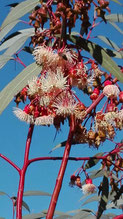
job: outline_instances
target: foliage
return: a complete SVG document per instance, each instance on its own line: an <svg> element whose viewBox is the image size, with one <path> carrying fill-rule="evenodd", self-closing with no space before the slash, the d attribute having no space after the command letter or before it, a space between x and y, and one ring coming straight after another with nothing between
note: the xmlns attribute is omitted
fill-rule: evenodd
<svg viewBox="0 0 123 219"><path fill-rule="evenodd" d="M33 219L48 218L71 218L75 219L84 218L90 219L94 218L109 219L116 216L114 213L103 213L110 208L119 209L122 203L122 178L123 162L121 154L123 150L123 142L114 143L114 148L108 152L99 152L91 157L69 157L71 146L86 144L91 148L98 149L108 140L109 144L114 141L117 132L122 130L123 126L123 92L121 89L123 67L118 64L123 57L123 48L107 36L98 34L94 37L91 37L93 32L98 25L107 25L111 24L121 35L122 33L119 23L123 23L123 15L118 13L111 14L109 2L104 0L73 1L55 0L42 1L34 0L25 0L20 3L10 4L11 10L3 22L0 33L0 70L6 65L6 63L14 60L22 65L24 68L17 76L6 85L0 93L0 113L2 113L9 103L14 99L16 106L13 113L22 121L29 123L29 128L25 150L24 162L22 169L2 154L0 156L16 169L20 177L17 196L11 197L6 193L1 191L0 196L6 195L12 201L13 207L13 219L16 211L16 218ZM62 124L63 126L66 120L69 126L69 131L68 138L53 148L51 152L61 147L65 147L63 157L39 157L29 159L29 151L35 125L44 126L54 126L56 131L60 131ZM24 192L25 175L28 167L32 162L36 162L42 160L62 160L53 194L41 191L30 191ZM97 200L98 207L95 211L85 208L64 212L55 210L68 160L73 161L82 161L82 165L70 176L70 187L77 187L82 190L85 195L79 200L84 201L82 206ZM37 213L30 213L29 205L22 199L26 196L51 196L51 201L48 209ZM20 55L23 51L32 57L36 60L31 65L26 66ZM28 28L15 31L15 26L21 23L28 24ZM79 91L88 98L88 107L83 103L79 94ZM98 178L98 188L92 183L92 179ZM29 212L29 215L22 215L22 206ZM100 102L104 97L106 100L102 108ZM25 104L24 109L18 108L21 103ZM76 30L78 21L80 25L80 30ZM119 1L114 0L115 4L122 5ZM89 168L95 168L89 174ZM107 46L105 49L103 43ZM27 21L19 20L26 19ZM98 42L102 43L99 46Z"/></svg>

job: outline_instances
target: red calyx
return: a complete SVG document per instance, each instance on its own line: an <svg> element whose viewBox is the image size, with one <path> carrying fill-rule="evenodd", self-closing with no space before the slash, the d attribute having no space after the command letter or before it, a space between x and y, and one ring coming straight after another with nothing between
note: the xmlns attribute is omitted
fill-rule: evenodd
<svg viewBox="0 0 123 219"><path fill-rule="evenodd" d="M92 179L90 178L88 178L85 180L86 184L92 184Z"/></svg>
<svg viewBox="0 0 123 219"><path fill-rule="evenodd" d="M116 106L115 103L109 103L107 107L107 111L110 112L112 112L116 110Z"/></svg>
<svg viewBox="0 0 123 219"><path fill-rule="evenodd" d="M121 91L119 95L119 102L123 103L123 91Z"/></svg>
<svg viewBox="0 0 123 219"><path fill-rule="evenodd" d="M104 86L111 85L112 83L112 82L108 80L104 82Z"/></svg>
<svg viewBox="0 0 123 219"><path fill-rule="evenodd" d="M94 94L95 92L98 96L100 92L99 88L95 88L93 91Z"/></svg>
<svg viewBox="0 0 123 219"><path fill-rule="evenodd" d="M93 92L90 96L91 101L92 100L96 100L98 96L98 94L94 93Z"/></svg>
<svg viewBox="0 0 123 219"><path fill-rule="evenodd" d="M23 111L28 114L30 113L30 107L27 105L26 105Z"/></svg>

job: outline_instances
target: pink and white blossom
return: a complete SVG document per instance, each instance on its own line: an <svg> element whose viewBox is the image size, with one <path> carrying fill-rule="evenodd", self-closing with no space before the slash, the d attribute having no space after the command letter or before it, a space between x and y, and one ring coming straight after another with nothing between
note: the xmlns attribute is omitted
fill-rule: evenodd
<svg viewBox="0 0 123 219"><path fill-rule="evenodd" d="M38 46L34 49L33 54L35 57L36 63L43 66L43 67L47 69L47 68L54 67L52 66L56 67L59 60L59 58L58 54L53 51L52 48L44 46Z"/></svg>
<svg viewBox="0 0 123 219"><path fill-rule="evenodd" d="M76 104L77 104L73 96L68 92L63 92L57 97L56 98L53 104L53 107L57 109L54 110L56 110L56 114L59 115L67 117L68 116L72 114L74 114L75 108L76 108Z"/></svg>
<svg viewBox="0 0 123 219"><path fill-rule="evenodd" d="M44 116L46 115L42 116L41 116L35 119L35 125L52 125L54 121L54 117L51 115Z"/></svg>
<svg viewBox="0 0 123 219"><path fill-rule="evenodd" d="M13 112L16 116L16 117L22 121L24 121L28 123L33 124L34 123L34 119L32 115L30 115L24 111L22 109L18 108L15 107L13 111Z"/></svg>
<svg viewBox="0 0 123 219"><path fill-rule="evenodd" d="M82 190L84 194L91 194L96 192L96 186L93 184L86 184L82 186Z"/></svg>
<svg viewBox="0 0 123 219"><path fill-rule="evenodd" d="M38 81L38 77L33 77L32 79L28 81L28 87L27 91L28 95L32 96L39 92L40 86L41 86Z"/></svg>
<svg viewBox="0 0 123 219"><path fill-rule="evenodd" d="M106 86L105 86L103 90L103 94L109 98L112 97L116 97L114 98L118 97L118 96L120 92L119 88L115 85L108 85Z"/></svg>
<svg viewBox="0 0 123 219"><path fill-rule="evenodd" d="M63 73L61 68L57 68L56 71L48 71L45 76L46 77L42 77L40 81L41 81L41 88L43 92L51 92L49 91L56 88L59 89L65 89L67 85L67 77L65 77Z"/></svg>

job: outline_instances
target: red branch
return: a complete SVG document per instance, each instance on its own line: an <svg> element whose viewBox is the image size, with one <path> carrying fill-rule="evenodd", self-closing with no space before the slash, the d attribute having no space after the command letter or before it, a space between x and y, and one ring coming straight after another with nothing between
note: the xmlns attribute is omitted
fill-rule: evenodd
<svg viewBox="0 0 123 219"><path fill-rule="evenodd" d="M119 215L113 218L114 219L123 219L123 214Z"/></svg>
<svg viewBox="0 0 123 219"><path fill-rule="evenodd" d="M73 125L71 122L70 130L67 142L66 143L65 149L62 161L58 175L58 178L57 176L55 187L52 195L50 204L48 209L48 213L47 214L46 219L52 219L53 217L53 216L55 209L58 198L62 184L63 179L67 164L69 157L69 155L71 147L71 143L73 138L75 126L74 128L74 122L73 120ZM86 111L86 114L84 118L83 117L83 121L87 115L93 110L104 97L104 95L102 92L99 96L91 105ZM116 77L113 81L113 83L116 83L117 79Z"/></svg>
<svg viewBox="0 0 123 219"><path fill-rule="evenodd" d="M0 154L0 157L7 161L11 166L13 166L20 174L20 168L14 163L12 161L2 154Z"/></svg>
<svg viewBox="0 0 123 219"><path fill-rule="evenodd" d="M119 170L123 171L123 168L120 167L115 165L115 163L114 163L110 160L106 158L110 155L111 155L115 154L121 151L119 150L121 149L117 148L108 153L104 156L99 156L93 157L95 156L91 157L69 157L68 160L75 161L86 161L92 159L97 159L106 160L112 164L112 165L116 166ZM64 158L62 157L37 157L39 158L34 158L29 160L29 164L27 165L29 165L34 162L38 161L49 160L61 160ZM122 146L123 144L121 145L120 143L120 146Z"/></svg>
<svg viewBox="0 0 123 219"><path fill-rule="evenodd" d="M17 208L16 219L22 219L22 207L23 195L24 187L25 175L27 168L29 164L29 153L31 141L34 127L34 125L30 124L30 125L27 138L25 151L24 162L22 169L20 171L20 177L18 190L17 199Z"/></svg>
<svg viewBox="0 0 123 219"><path fill-rule="evenodd" d="M58 177L57 177L55 186L52 196L48 211L46 218L47 219L52 219L53 217L54 212L58 198L61 188L64 175L68 161L69 157L70 149L71 149L71 145L74 133L75 125L74 119L72 115L71 117L70 125L70 129L67 142L66 143L65 149L62 161L58 175Z"/></svg>

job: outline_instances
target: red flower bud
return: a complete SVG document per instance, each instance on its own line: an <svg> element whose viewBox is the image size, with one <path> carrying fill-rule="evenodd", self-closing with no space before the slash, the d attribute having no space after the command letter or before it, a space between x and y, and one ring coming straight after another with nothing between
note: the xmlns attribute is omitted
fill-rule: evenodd
<svg viewBox="0 0 123 219"><path fill-rule="evenodd" d="M119 100L122 104L123 102L123 91L121 91L119 95Z"/></svg>
<svg viewBox="0 0 123 219"><path fill-rule="evenodd" d="M113 83L111 81L107 80L104 82L104 86L111 85Z"/></svg>

